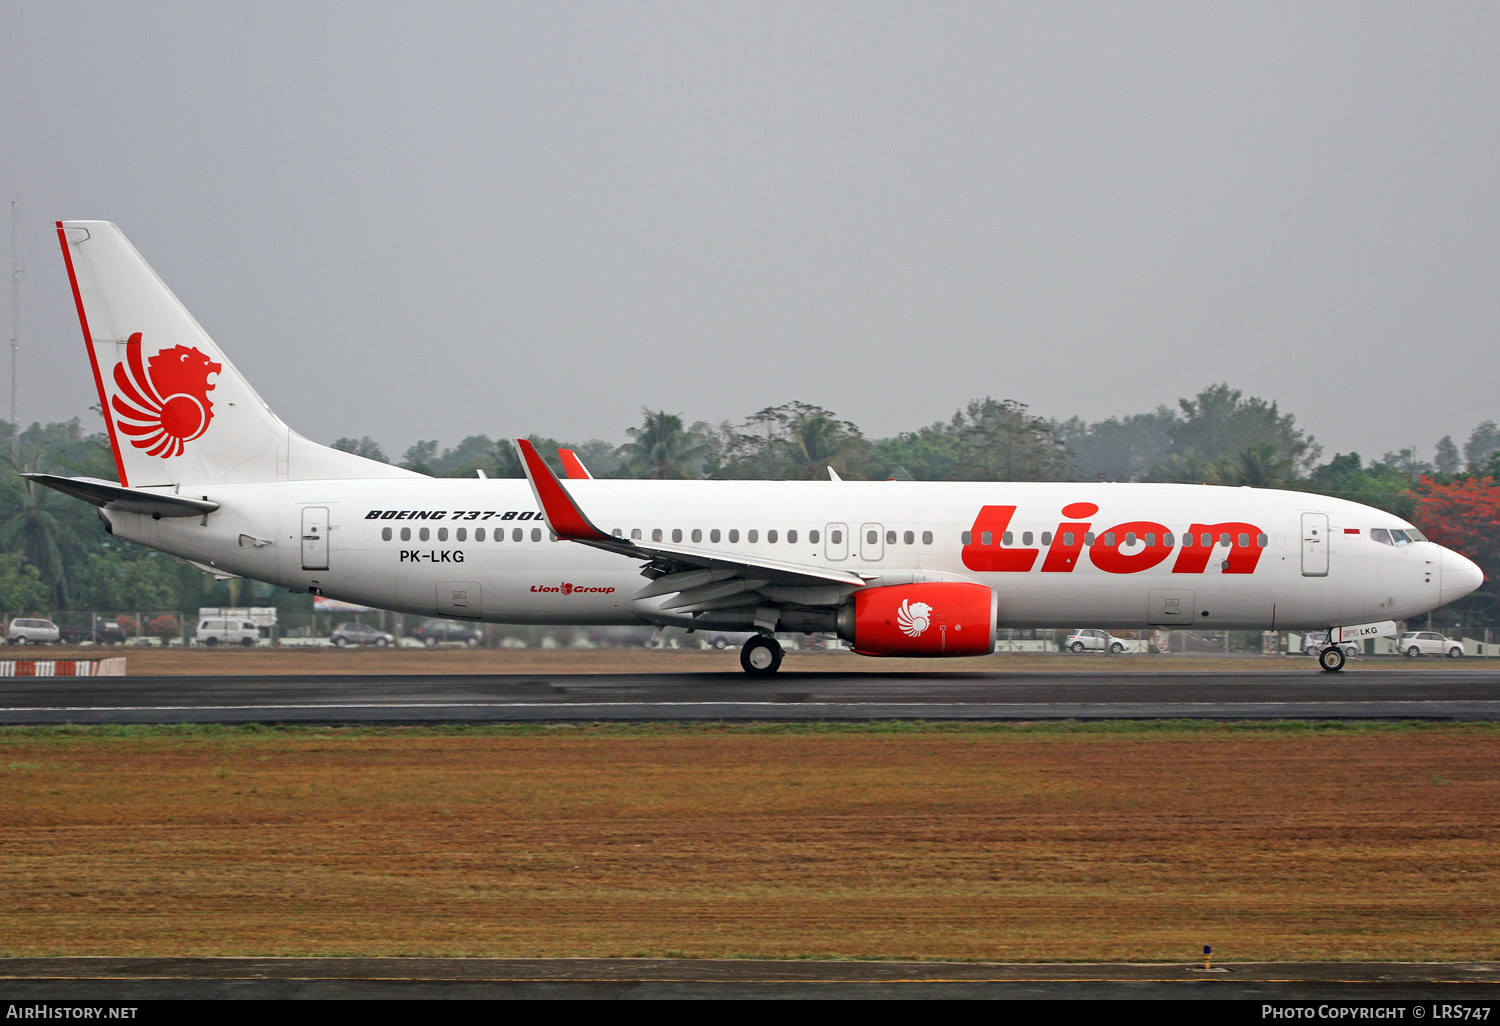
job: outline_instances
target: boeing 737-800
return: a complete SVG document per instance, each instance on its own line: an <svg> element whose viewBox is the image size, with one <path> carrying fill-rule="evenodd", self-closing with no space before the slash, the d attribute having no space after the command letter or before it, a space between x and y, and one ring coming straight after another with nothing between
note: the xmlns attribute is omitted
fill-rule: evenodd
<svg viewBox="0 0 1500 1026"><path fill-rule="evenodd" d="M1391 621L1416 616L1474 591L1483 575L1470 559L1425 539L1412 525L1377 509L1310 493L1192 485L1123 483L650 481L593 479L566 453L567 480L559 480L527 441L516 442L528 479L437 479L313 443L291 430L265 403L115 226L105 221L68 221L57 229L118 471L118 482L37 474L31 479L97 505L106 530L213 571L406 613L508 623L595 625L631 624L755 632L740 655L748 673L773 674L782 660L773 632L836 632L862 654L941 657L989 653L1000 628L1085 623L1104 628L1321 629L1339 637L1386 632ZM1321 653L1324 669L1340 669L1344 653L1336 643Z"/></svg>

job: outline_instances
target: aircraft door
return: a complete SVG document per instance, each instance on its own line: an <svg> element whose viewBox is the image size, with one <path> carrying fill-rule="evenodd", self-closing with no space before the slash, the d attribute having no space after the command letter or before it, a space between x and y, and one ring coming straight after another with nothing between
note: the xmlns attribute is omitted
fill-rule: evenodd
<svg viewBox="0 0 1500 1026"><path fill-rule="evenodd" d="M884 552L883 527L877 523L866 523L861 526L860 541L860 553L863 560L871 562L882 560Z"/></svg>
<svg viewBox="0 0 1500 1026"><path fill-rule="evenodd" d="M329 570L329 548L328 539L329 519L327 507L304 507L302 511L302 532L301 539L302 569L307 570Z"/></svg>
<svg viewBox="0 0 1500 1026"><path fill-rule="evenodd" d="M847 525L842 523L831 523L826 525L825 536L825 556L831 561L839 561L847 558L849 549Z"/></svg>
<svg viewBox="0 0 1500 1026"><path fill-rule="evenodd" d="M478 582L468 581L442 581L437 584L436 599L438 615L458 618L479 619L481 615L481 586Z"/></svg>
<svg viewBox="0 0 1500 1026"><path fill-rule="evenodd" d="M1302 531L1301 554L1302 575L1313 577L1327 576L1329 571L1328 522L1328 515L1319 513L1302 513L1301 518Z"/></svg>

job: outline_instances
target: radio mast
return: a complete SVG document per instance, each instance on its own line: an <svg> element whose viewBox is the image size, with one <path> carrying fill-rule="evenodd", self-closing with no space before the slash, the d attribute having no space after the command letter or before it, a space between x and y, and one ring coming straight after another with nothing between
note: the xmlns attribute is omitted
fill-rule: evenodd
<svg viewBox="0 0 1500 1026"><path fill-rule="evenodd" d="M10 444L13 463L17 455L19 429L17 407L17 372L19 341L19 283L24 271L19 261L18 200L13 200L11 206L12 280L11 296L12 302L12 326L10 340L10 418L12 429Z"/></svg>

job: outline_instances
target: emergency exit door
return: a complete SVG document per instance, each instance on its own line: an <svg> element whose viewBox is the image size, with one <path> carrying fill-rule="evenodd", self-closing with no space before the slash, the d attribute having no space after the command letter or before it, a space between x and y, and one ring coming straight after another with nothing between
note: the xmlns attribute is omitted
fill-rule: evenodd
<svg viewBox="0 0 1500 1026"><path fill-rule="evenodd" d="M328 519L328 507L304 507L302 514L302 538L301 542L302 566L303 570L329 570Z"/></svg>
<svg viewBox="0 0 1500 1026"><path fill-rule="evenodd" d="M1304 513L1301 515L1302 533L1301 555L1302 563L1302 575L1312 577L1327 576L1329 571L1328 514Z"/></svg>

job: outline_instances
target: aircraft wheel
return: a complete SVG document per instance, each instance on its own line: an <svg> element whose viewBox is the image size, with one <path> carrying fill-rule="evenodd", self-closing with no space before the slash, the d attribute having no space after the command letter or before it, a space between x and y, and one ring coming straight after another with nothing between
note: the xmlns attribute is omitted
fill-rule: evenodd
<svg viewBox="0 0 1500 1026"><path fill-rule="evenodd" d="M1324 671L1333 672L1341 671L1344 666L1346 657L1343 651L1337 647L1330 647L1319 653L1319 662Z"/></svg>
<svg viewBox="0 0 1500 1026"><path fill-rule="evenodd" d="M1111 655L1121 655L1124 651L1124 646L1119 643L1113 643L1110 648L1109 651Z"/></svg>
<svg viewBox="0 0 1500 1026"><path fill-rule="evenodd" d="M1071 647L1071 651L1075 654L1081 654L1085 651L1085 647L1084 643L1080 641L1081 642L1075 642Z"/></svg>
<svg viewBox="0 0 1500 1026"><path fill-rule="evenodd" d="M1418 646L1413 645L1407 650L1406 655L1411 658L1416 658L1420 656L1421 652Z"/></svg>
<svg viewBox="0 0 1500 1026"><path fill-rule="evenodd" d="M743 647L740 656L740 661L745 672L753 676L769 676L777 672L785 655L783 649L774 639L761 636L757 636L748 640Z"/></svg>

